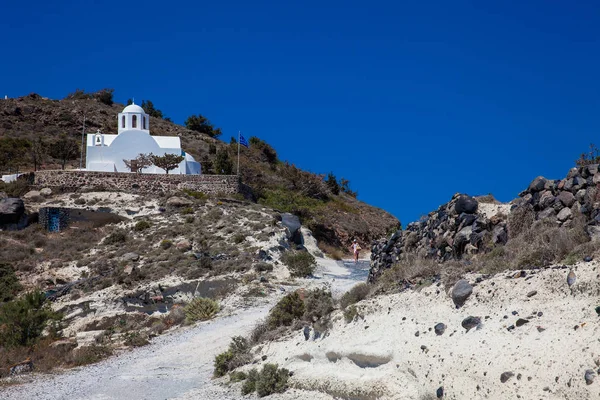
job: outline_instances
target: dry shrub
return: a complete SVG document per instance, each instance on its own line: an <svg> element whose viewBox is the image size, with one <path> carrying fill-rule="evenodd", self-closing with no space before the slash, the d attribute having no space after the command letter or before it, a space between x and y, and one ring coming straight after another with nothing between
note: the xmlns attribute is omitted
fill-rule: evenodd
<svg viewBox="0 0 600 400"><path fill-rule="evenodd" d="M496 200L494 196L490 193L490 194L478 196L474 196L478 203L480 203L499 204L500 202L497 200Z"/></svg>
<svg viewBox="0 0 600 400"><path fill-rule="evenodd" d="M535 220L535 213L533 208L529 203L521 205L512 210L511 211L508 217L507 226L509 238L515 238L524 232L531 228Z"/></svg>
<svg viewBox="0 0 600 400"><path fill-rule="evenodd" d="M110 347L101 345L93 345L79 348L73 352L73 366L79 366L86 365L98 362L112 355L112 350Z"/></svg>
<svg viewBox="0 0 600 400"><path fill-rule="evenodd" d="M69 349L69 347L54 346L55 339L48 337L37 342L34 346L28 347L22 346L11 348L0 346L0 378L8 374L10 367L28 358L33 362L35 370L39 372L47 372L58 367L67 367L73 365L73 354L71 350L75 345L74 343Z"/></svg>
<svg viewBox="0 0 600 400"><path fill-rule="evenodd" d="M359 283L353 287L341 297L340 302L341 308L345 309L349 306L354 304L366 298L370 292L370 287L365 283Z"/></svg>
<svg viewBox="0 0 600 400"><path fill-rule="evenodd" d="M589 256L595 257L600 250L600 241L590 241L581 244L577 246L563 259L563 263L571 265L577 262L582 260L584 257Z"/></svg>
<svg viewBox="0 0 600 400"><path fill-rule="evenodd" d="M508 251L513 254L512 268L535 267L543 267L549 265L554 262L561 260L570 253L578 246L588 242L589 238L585 231L585 217L579 214L573 219L570 227L558 227L555 222L547 219L536 221L530 228L525 230L517 237L507 243L506 247Z"/></svg>
<svg viewBox="0 0 600 400"><path fill-rule="evenodd" d="M396 281L401 280L412 280L418 278L430 277L440 273L442 266L438 261L433 259L420 257L414 254L404 254L386 273L389 271L390 277Z"/></svg>
<svg viewBox="0 0 600 400"><path fill-rule="evenodd" d="M333 246L321 241L321 242L318 243L318 248L326 254L331 258L335 260L342 260L344 256L344 252L340 249L334 246Z"/></svg>

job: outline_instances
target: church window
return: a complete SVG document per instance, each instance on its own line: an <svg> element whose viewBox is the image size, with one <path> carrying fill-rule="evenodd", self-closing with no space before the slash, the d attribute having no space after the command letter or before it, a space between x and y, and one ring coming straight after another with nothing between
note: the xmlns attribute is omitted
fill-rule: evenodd
<svg viewBox="0 0 600 400"><path fill-rule="evenodd" d="M137 126L137 117L138 116L134 115L132 117L132 128L136 128Z"/></svg>
<svg viewBox="0 0 600 400"><path fill-rule="evenodd" d="M142 129L147 129L146 119L144 115L142 118Z"/></svg>
<svg viewBox="0 0 600 400"><path fill-rule="evenodd" d="M122 116L122 128L125 128L126 124L126 117L124 116Z"/></svg>

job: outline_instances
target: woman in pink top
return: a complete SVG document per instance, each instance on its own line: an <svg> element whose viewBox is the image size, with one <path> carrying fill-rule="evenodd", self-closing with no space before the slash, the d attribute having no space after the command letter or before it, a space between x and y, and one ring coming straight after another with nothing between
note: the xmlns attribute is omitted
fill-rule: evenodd
<svg viewBox="0 0 600 400"><path fill-rule="evenodd" d="M352 249L354 254L354 261L357 262L358 260L359 252L361 249L356 239L355 239L352 245Z"/></svg>

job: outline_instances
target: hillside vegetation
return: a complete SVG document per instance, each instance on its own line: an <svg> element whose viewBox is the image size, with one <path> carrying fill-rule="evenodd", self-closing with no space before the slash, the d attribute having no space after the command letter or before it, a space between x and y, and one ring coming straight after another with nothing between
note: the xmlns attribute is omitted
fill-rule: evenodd
<svg viewBox="0 0 600 400"><path fill-rule="evenodd" d="M383 236L399 227L399 221L388 213L358 201L347 180L337 179L332 173L328 178L301 170L278 158L276 150L259 138L253 136L250 140L250 148L241 148L242 181L251 187L254 201L283 212L290 212L298 215L303 223L312 229L317 239L325 246L348 247L354 237L366 244ZM78 168L83 120L84 115L87 133L98 130L107 134L117 134L116 118L125 105L112 102L112 90L106 89L92 94L77 90L61 100L52 100L33 94L14 99L0 100L0 173L10 173L41 169ZM191 129L171 122L149 101L143 101L151 118L151 134L159 136L180 136L184 150L201 162L204 173L211 174L219 173L232 174L237 151L237 142L225 143L215 138L222 132L201 115L190 116L186 123Z"/></svg>

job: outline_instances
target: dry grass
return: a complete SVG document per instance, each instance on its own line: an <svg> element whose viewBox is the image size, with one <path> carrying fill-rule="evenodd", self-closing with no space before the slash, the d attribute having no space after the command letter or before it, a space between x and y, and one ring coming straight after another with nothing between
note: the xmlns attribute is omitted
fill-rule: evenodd
<svg viewBox="0 0 600 400"><path fill-rule="evenodd" d="M341 260L344 258L344 254L343 250L337 247L328 244L324 242L319 242L318 244L318 248L324 253L331 258L335 260Z"/></svg>
<svg viewBox="0 0 600 400"><path fill-rule="evenodd" d="M474 272L485 274L493 274L508 270L543 267L562 261L572 263L580 260L585 256L592 256L600 250L600 243L590 242L585 230L586 219L583 215L575 215L569 227L560 227L551 220L533 220L533 209L525 205L510 215L508 224L512 234L506 246L495 246L488 243L487 251L471 256L466 256L459 260L448 261L441 264L434 260L420 258L412 254L406 254L379 278L375 292L387 292L396 290L408 281L414 284L423 279L439 276L446 287L450 287L467 273Z"/></svg>
<svg viewBox="0 0 600 400"><path fill-rule="evenodd" d="M509 238L516 238L531 227L535 220L535 213L532 206L530 204L526 204L516 208L512 210L508 217L507 226Z"/></svg>

